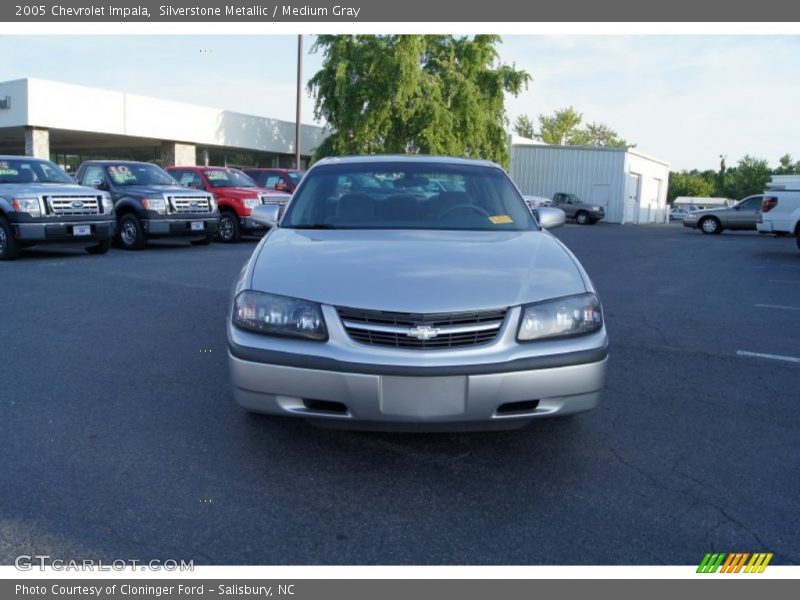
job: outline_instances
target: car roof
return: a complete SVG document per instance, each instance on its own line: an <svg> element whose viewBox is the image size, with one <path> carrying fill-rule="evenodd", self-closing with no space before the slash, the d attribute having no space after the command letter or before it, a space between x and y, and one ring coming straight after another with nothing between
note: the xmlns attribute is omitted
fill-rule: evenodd
<svg viewBox="0 0 800 600"><path fill-rule="evenodd" d="M160 166L156 164L151 162L131 160L112 160L106 159L104 160L88 160L83 162L82 165L87 164L103 165L116 164L136 164Z"/></svg>
<svg viewBox="0 0 800 600"><path fill-rule="evenodd" d="M381 155L374 155L331 157L324 158L313 165L344 164L385 163L389 162L398 163L396 162L445 164L464 165L477 165L501 168L499 165L489 160L431 155L400 155L385 154Z"/></svg>
<svg viewBox="0 0 800 600"><path fill-rule="evenodd" d="M0 160L27 160L42 161L46 161L50 162L49 159L39 157L35 157L23 155L0 155Z"/></svg>

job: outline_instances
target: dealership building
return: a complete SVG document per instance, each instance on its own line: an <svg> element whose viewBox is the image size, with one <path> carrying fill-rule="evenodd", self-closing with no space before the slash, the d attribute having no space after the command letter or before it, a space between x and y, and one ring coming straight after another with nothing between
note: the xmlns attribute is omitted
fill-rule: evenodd
<svg viewBox="0 0 800 600"><path fill-rule="evenodd" d="M0 153L49 158L73 173L81 161L93 159L120 159L150 161L166 166L211 165L237 165L273 167L295 167L295 123L286 121L140 95L31 78L0 82ZM306 166L311 155L326 135L324 127L301 125L301 166Z"/></svg>

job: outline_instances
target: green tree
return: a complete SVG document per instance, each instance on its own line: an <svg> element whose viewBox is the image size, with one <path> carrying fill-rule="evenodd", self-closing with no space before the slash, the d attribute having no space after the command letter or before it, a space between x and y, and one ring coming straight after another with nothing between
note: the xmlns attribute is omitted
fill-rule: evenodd
<svg viewBox="0 0 800 600"><path fill-rule="evenodd" d="M323 67L309 80L308 89L315 97L315 117L326 120L333 131L315 152L315 159L330 155L395 153L423 153L486 158L508 166L508 155L504 93L518 95L530 82L530 74L499 61L496 46L500 41L499 36L485 35L462 37L439 35L322 35L317 38L313 50L324 54Z"/></svg>
<svg viewBox="0 0 800 600"><path fill-rule="evenodd" d="M516 134L523 137L532 139L536 136L534 125L531 118L524 114L520 114L516 120L513 129Z"/></svg>
<svg viewBox="0 0 800 600"><path fill-rule="evenodd" d="M749 195L759 193L763 191L773 172L768 165L767 160L754 157L750 155L746 155L739 160L736 167L727 168L723 174L723 183L722 188L717 190L718 195L735 199L739 199Z"/></svg>
<svg viewBox="0 0 800 600"><path fill-rule="evenodd" d="M774 174L779 175L791 175L800 173L800 161L795 163L791 155L787 153L779 159L779 166L774 170Z"/></svg>
<svg viewBox="0 0 800 600"><path fill-rule="evenodd" d="M539 123L539 131L534 134L536 138L548 144L563 145L580 145L581 141L580 136L580 127L583 118L581 113L578 112L571 106L564 109L557 110L551 115L539 115L538 119Z"/></svg>
<svg viewBox="0 0 800 600"><path fill-rule="evenodd" d="M673 202L675 198L680 196L695 197L711 197L715 195L715 179L716 173L713 171L701 173L696 170L688 171L670 172L668 189L669 191L669 203Z"/></svg>
<svg viewBox="0 0 800 600"><path fill-rule="evenodd" d="M603 147L630 148L635 146L635 144L630 144L625 140L619 137L617 133L605 124L592 122L586 125L584 130L585 140L584 145Z"/></svg>

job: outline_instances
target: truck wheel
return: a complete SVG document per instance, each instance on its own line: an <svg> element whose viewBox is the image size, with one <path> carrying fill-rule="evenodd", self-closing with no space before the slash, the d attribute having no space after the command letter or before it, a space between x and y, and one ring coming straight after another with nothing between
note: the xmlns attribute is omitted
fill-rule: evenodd
<svg viewBox="0 0 800 600"><path fill-rule="evenodd" d="M199 240L193 240L189 243L196 246L203 246L211 244L215 235L210 234Z"/></svg>
<svg viewBox="0 0 800 600"><path fill-rule="evenodd" d="M100 242L94 245L86 247L86 251L90 254L95 255L99 255L104 254L108 252L111 246L111 240L107 239Z"/></svg>
<svg viewBox="0 0 800 600"><path fill-rule="evenodd" d="M129 213L122 216L119 223L119 239L123 249L130 250L141 250L145 247L147 242L144 231L139 218L135 213Z"/></svg>
<svg viewBox="0 0 800 600"><path fill-rule="evenodd" d="M232 212L227 210L220 213L220 218L217 235L220 242L227 243L237 242L241 240L241 231L238 216Z"/></svg>
<svg viewBox="0 0 800 600"><path fill-rule="evenodd" d="M13 260L19 257L20 250L20 246L17 240L14 238L13 231L9 223L4 217L0 216L0 260Z"/></svg>
<svg viewBox="0 0 800 600"><path fill-rule="evenodd" d="M589 214L584 211L580 211L576 213L576 223L581 225L585 225L589 223Z"/></svg>
<svg viewBox="0 0 800 600"><path fill-rule="evenodd" d="M721 225L718 219L714 217L707 217L700 221L699 225L701 230L705 234L717 234L721 233L722 229Z"/></svg>

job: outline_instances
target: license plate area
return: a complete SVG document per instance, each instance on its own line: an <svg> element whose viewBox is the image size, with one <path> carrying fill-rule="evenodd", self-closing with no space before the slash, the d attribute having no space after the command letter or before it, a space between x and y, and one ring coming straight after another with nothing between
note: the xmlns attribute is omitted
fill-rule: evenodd
<svg viewBox="0 0 800 600"><path fill-rule="evenodd" d="M190 223L190 227L191 231L203 231L204 229L204 222L202 221L194 221Z"/></svg>
<svg viewBox="0 0 800 600"><path fill-rule="evenodd" d="M433 377L408 377L382 376L380 404L382 414L404 417L430 418L463 415L466 409L467 376Z"/></svg>
<svg viewBox="0 0 800 600"><path fill-rule="evenodd" d="M74 225L73 228L73 236L87 236L91 234L91 225Z"/></svg>

